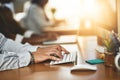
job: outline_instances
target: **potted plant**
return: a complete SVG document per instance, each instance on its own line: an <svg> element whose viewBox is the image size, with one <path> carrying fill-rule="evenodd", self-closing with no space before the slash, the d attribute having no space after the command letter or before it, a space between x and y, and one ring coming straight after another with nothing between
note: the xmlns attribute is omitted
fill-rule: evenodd
<svg viewBox="0 0 120 80"><path fill-rule="evenodd" d="M110 52L114 52L114 44L111 38L110 37L107 37L103 38L103 43L105 47L105 51Z"/></svg>
<svg viewBox="0 0 120 80"><path fill-rule="evenodd" d="M105 53L104 51L105 55L105 65L111 67L115 67L114 62L115 54L114 56L115 52L115 46L113 41L111 37L111 34L107 35L105 35L103 39L103 44L105 47Z"/></svg>

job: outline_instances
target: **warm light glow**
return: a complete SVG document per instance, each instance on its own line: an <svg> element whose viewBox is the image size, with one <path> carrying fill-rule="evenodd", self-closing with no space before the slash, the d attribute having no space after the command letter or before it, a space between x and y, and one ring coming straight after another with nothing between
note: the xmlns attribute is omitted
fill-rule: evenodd
<svg viewBox="0 0 120 80"><path fill-rule="evenodd" d="M90 28L92 26L90 20L86 20L85 25L86 28Z"/></svg>
<svg viewBox="0 0 120 80"><path fill-rule="evenodd" d="M89 14L94 13L95 10L96 12L95 7L95 0L84 0L84 9L86 14Z"/></svg>
<svg viewBox="0 0 120 80"><path fill-rule="evenodd" d="M114 19L113 20L114 16L110 16L114 14L110 14L112 13L107 11L108 10L115 11L115 6L116 8L115 4L117 3L112 3L116 1L112 0L108 0L110 1L106 0L49 0L49 2L46 7L46 10L49 11L53 8L57 9L56 10L55 14L54 15L55 18L58 19L64 19L67 23L67 25L73 26L77 27L75 26L79 27L81 21L82 20L80 19L93 18L91 19L97 22L108 24L111 22L112 23ZM86 21L86 27L89 28L91 27L90 21L88 21L90 22ZM52 20L53 15L52 17L52 14L48 14L48 15Z"/></svg>
<svg viewBox="0 0 120 80"><path fill-rule="evenodd" d="M81 12L81 9L80 11L81 7L81 0L49 0L48 6L47 4L47 10L51 10L49 9L48 8L56 8L55 18L58 19L62 19L66 20L67 24L68 25L76 27L77 26L78 27L80 23L80 19L81 15L80 16ZM52 16L50 14L47 15Z"/></svg>

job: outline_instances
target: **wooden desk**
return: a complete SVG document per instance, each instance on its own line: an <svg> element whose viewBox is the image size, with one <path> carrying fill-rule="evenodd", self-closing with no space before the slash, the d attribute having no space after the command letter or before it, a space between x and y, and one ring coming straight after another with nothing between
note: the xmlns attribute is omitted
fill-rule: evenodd
<svg viewBox="0 0 120 80"><path fill-rule="evenodd" d="M92 71L82 71L74 72L70 72L70 68L74 65L72 64L56 65L51 66L46 62L47 63L43 63L31 65L30 66L18 69L6 71L0 72L0 80L120 80L120 72L116 71L111 68L106 67L102 64L97 65L97 71L93 72L95 71L90 72ZM92 59L96 57L96 53L94 49L97 45L97 38L93 36L94 37L78 37L78 42L81 48L79 49L82 51L82 55L84 59Z"/></svg>
<svg viewBox="0 0 120 80"><path fill-rule="evenodd" d="M57 26L55 27L47 27L42 31L47 32L55 32L61 35L68 35L73 34L77 34L77 30L79 30L75 27L67 26Z"/></svg>

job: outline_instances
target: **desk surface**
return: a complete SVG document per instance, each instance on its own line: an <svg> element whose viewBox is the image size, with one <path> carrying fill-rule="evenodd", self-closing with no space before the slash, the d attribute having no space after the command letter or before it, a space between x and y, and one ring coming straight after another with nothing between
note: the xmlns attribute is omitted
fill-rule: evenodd
<svg viewBox="0 0 120 80"><path fill-rule="evenodd" d="M116 71L111 68L105 67L104 64L101 64L97 65L97 71L84 71L70 72L70 68L74 65L72 64L55 65L50 66L48 62L43 63L35 64L23 68L12 70L0 72L0 80L119 80L120 78L120 72ZM92 59L96 57L96 53L94 49L97 45L97 38L93 37L79 37L78 42L81 48L80 48L82 55L84 58L85 59L91 58Z"/></svg>
<svg viewBox="0 0 120 80"><path fill-rule="evenodd" d="M57 26L55 27L47 27L42 31L47 32L55 32L62 35L71 34L77 34L77 32L78 28L71 26L73 27L69 26Z"/></svg>

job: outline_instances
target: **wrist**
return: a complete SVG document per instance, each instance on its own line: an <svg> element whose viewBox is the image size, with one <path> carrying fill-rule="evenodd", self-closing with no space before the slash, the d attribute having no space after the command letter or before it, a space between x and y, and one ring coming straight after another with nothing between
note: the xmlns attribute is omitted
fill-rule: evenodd
<svg viewBox="0 0 120 80"><path fill-rule="evenodd" d="M30 62L30 64L34 64L35 62L34 56L33 53L30 52L31 57Z"/></svg>

